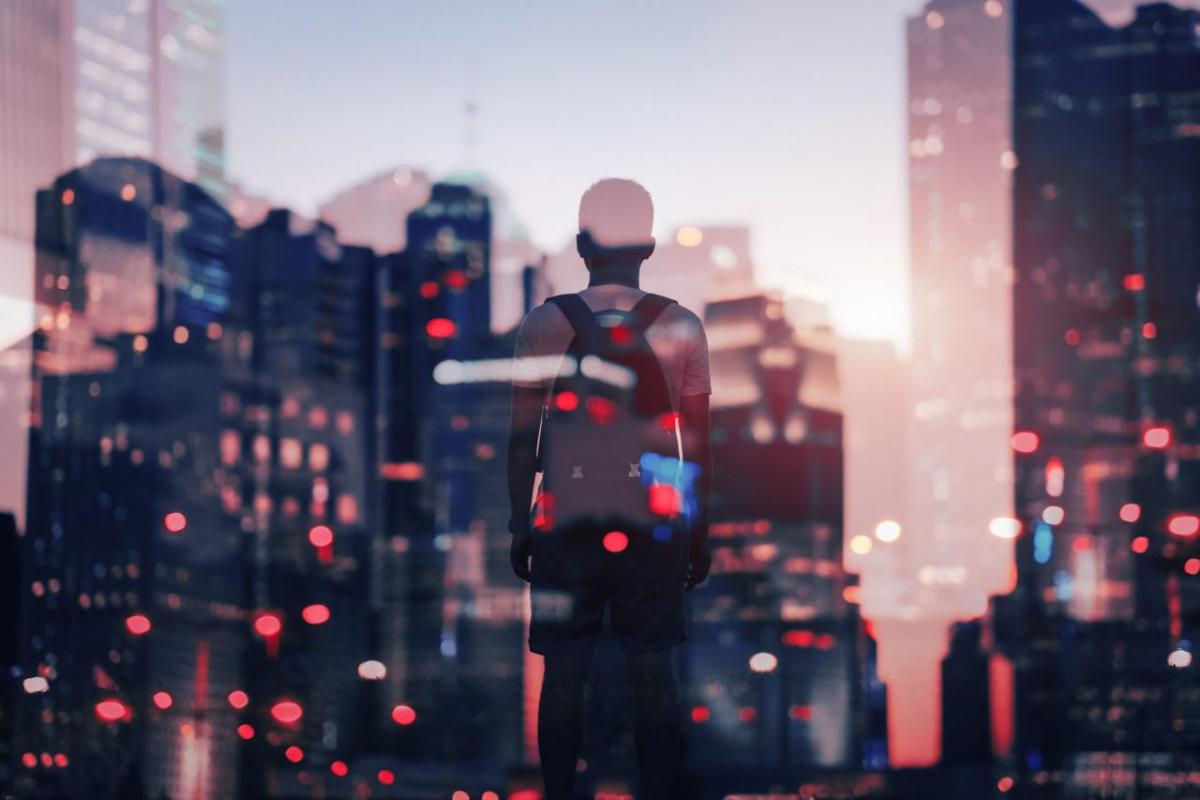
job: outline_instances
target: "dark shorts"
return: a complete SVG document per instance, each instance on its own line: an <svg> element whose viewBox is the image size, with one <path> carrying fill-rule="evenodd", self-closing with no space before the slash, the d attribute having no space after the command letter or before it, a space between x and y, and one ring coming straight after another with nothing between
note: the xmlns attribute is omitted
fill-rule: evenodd
<svg viewBox="0 0 1200 800"><path fill-rule="evenodd" d="M529 644L531 651L545 655L572 655L589 658L601 631L606 608L610 613L613 631L623 652L639 653L666 650L686 639L684 616L684 585L686 574L686 547L682 541L654 537L650 531L630 531L621 549L615 550L611 541L605 547L606 530L575 530L567 532L535 533L531 581L531 622Z"/></svg>

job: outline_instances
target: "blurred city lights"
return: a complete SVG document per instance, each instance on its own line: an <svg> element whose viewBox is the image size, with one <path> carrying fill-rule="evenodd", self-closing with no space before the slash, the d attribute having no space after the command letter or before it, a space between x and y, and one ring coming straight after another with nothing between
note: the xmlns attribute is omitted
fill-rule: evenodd
<svg viewBox="0 0 1200 800"><path fill-rule="evenodd" d="M297 723L303 717L303 709L297 702L289 700L275 702L270 711L272 717L277 721L283 724L289 725Z"/></svg>
<svg viewBox="0 0 1200 800"><path fill-rule="evenodd" d="M870 537L863 535L857 535L852 538L850 542L850 549L855 553L861 555L868 554L873 548L873 541Z"/></svg>
<svg viewBox="0 0 1200 800"><path fill-rule="evenodd" d="M1149 539L1145 536L1137 536L1131 542L1131 550L1135 553L1141 554L1147 552L1149 547Z"/></svg>
<svg viewBox="0 0 1200 800"><path fill-rule="evenodd" d="M303 750L300 747L293 745L286 748L285 752L285 756L291 763L298 763L303 760L304 756Z"/></svg>
<svg viewBox="0 0 1200 800"><path fill-rule="evenodd" d="M254 625L254 629L257 634L263 637L273 637L279 634L282 628L282 621L278 615L271 613L262 613L255 618Z"/></svg>
<svg viewBox="0 0 1200 800"><path fill-rule="evenodd" d="M146 634L151 630L151 623L148 617L142 614L134 614L126 618L125 623L126 628L132 635L139 636Z"/></svg>
<svg viewBox="0 0 1200 800"><path fill-rule="evenodd" d="M334 542L334 536L333 532L329 527L322 525L317 525L310 529L308 536L310 544L314 547L319 548L329 547Z"/></svg>
<svg viewBox="0 0 1200 800"><path fill-rule="evenodd" d="M22 685L24 691L28 694L34 694L49 692L49 683L45 677L37 676L33 676L23 680Z"/></svg>
<svg viewBox="0 0 1200 800"><path fill-rule="evenodd" d="M1120 507L1119 516L1122 521L1130 523L1135 523L1140 519L1141 511L1140 505L1135 503L1125 503Z"/></svg>
<svg viewBox="0 0 1200 800"><path fill-rule="evenodd" d="M612 553L618 553L626 549L628 542L628 536L623 532L614 530L607 532L603 538L603 548Z"/></svg>
<svg viewBox="0 0 1200 800"><path fill-rule="evenodd" d="M764 673L774 671L778 665L778 659L774 654L767 652L760 652L753 655L749 660L749 667L753 672L760 673Z"/></svg>
<svg viewBox="0 0 1200 800"><path fill-rule="evenodd" d="M1039 443L1039 437L1034 431L1018 431L1013 434L1011 438L1012 449L1019 453L1026 454L1030 454L1037 451Z"/></svg>
<svg viewBox="0 0 1200 800"><path fill-rule="evenodd" d="M893 542L899 539L901 532L901 527L898 522L891 520L884 520L877 524L875 530L875 535L878 540L882 542Z"/></svg>
<svg viewBox="0 0 1200 800"><path fill-rule="evenodd" d="M395 723L402 726L407 726L415 722L417 715L414 709L406 705L396 705L392 711L392 718Z"/></svg>
<svg viewBox="0 0 1200 800"><path fill-rule="evenodd" d="M386 769L381 769L377 774L377 780L384 785L389 785L393 784L395 780L395 776L393 771Z"/></svg>
<svg viewBox="0 0 1200 800"><path fill-rule="evenodd" d="M1169 654L1168 659L1168 666L1177 669L1184 669L1189 667L1192 662L1192 655L1189 651L1182 649L1176 649Z"/></svg>
<svg viewBox="0 0 1200 800"><path fill-rule="evenodd" d="M173 704L173 697L167 691L157 691L152 697L153 704L158 708L164 710L170 708Z"/></svg>
<svg viewBox="0 0 1200 800"><path fill-rule="evenodd" d="M174 534L182 532L187 527L187 521L186 516L182 513L177 511L166 514L164 518L164 527L170 533Z"/></svg>
<svg viewBox="0 0 1200 800"><path fill-rule="evenodd" d="M361 679L368 680L383 680L387 675L387 668L383 663L377 660L369 660L359 663L357 670L358 675Z"/></svg>
<svg viewBox="0 0 1200 800"><path fill-rule="evenodd" d="M696 706L691 709L690 716L692 721L696 723L703 723L708 721L711 717L711 711L705 706Z"/></svg>
<svg viewBox="0 0 1200 800"><path fill-rule="evenodd" d="M95 712L97 717L103 722L109 723L128 720L132 714L130 707L121 700L113 698L98 701L95 706Z"/></svg>
<svg viewBox="0 0 1200 800"><path fill-rule="evenodd" d="M702 243L703 239L703 232L698 228L691 226L686 226L678 229L676 236L676 240L678 244L684 247L695 247Z"/></svg>
<svg viewBox="0 0 1200 800"><path fill-rule="evenodd" d="M1163 449L1168 447L1171 442L1171 432L1169 428L1165 426L1154 426L1146 428L1143 433L1142 440L1144 445L1149 448L1156 449Z"/></svg>
<svg viewBox="0 0 1200 800"><path fill-rule="evenodd" d="M1017 537L1021 530L1021 524L1019 520L1009 517L999 517L993 519L989 524L989 530L992 535L1002 539L1013 539Z"/></svg>
<svg viewBox="0 0 1200 800"><path fill-rule="evenodd" d="M340 760L334 760L330 765L330 770L332 774L338 777L343 777L347 775L349 771L347 764Z"/></svg>
<svg viewBox="0 0 1200 800"><path fill-rule="evenodd" d="M245 740L249 740L255 737L255 730L252 725L244 723L238 725L236 731L239 737Z"/></svg>
<svg viewBox="0 0 1200 800"><path fill-rule="evenodd" d="M1042 519L1047 523L1051 525L1057 525L1062 523L1065 517L1065 510L1060 506L1052 505L1045 508L1042 513Z"/></svg>
<svg viewBox="0 0 1200 800"><path fill-rule="evenodd" d="M249 698L247 693L241 690L232 690L227 696L227 700L230 706L236 709L243 709L249 704Z"/></svg>
<svg viewBox="0 0 1200 800"><path fill-rule="evenodd" d="M303 620L310 625L320 625L328 621L331 615L328 607L323 604L312 604L304 608L301 613Z"/></svg>
<svg viewBox="0 0 1200 800"><path fill-rule="evenodd" d="M428 336L434 339L446 339L455 335L457 328L456 324L452 320L444 318L435 318L428 321L425 328Z"/></svg>
<svg viewBox="0 0 1200 800"><path fill-rule="evenodd" d="M1171 515L1168 519L1167 524L1167 531L1175 536L1186 537L1194 535L1200 528L1200 517L1195 514L1185 513Z"/></svg>

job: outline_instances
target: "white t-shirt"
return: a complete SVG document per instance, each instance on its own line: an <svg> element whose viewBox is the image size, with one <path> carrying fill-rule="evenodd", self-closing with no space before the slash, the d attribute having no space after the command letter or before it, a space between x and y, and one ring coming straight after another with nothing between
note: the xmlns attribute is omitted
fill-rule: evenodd
<svg viewBox="0 0 1200 800"><path fill-rule="evenodd" d="M674 408L678 409L680 397L711 393L708 345L702 322L698 316L677 303L668 306L646 330L646 339L662 366ZM530 311L523 320L517 332L512 375L513 385L550 390L562 356L570 345L574 332L564 313L554 303L543 303ZM588 287L577 293L594 312L612 309L628 311L646 292L619 284L601 284Z"/></svg>

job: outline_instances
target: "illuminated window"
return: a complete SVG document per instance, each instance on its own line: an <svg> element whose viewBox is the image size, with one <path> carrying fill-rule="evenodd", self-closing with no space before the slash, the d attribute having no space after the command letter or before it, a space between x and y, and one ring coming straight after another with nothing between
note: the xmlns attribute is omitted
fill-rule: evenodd
<svg viewBox="0 0 1200 800"><path fill-rule="evenodd" d="M280 443L280 461L282 466L288 469L296 469L300 467L303 462L303 448L299 440L292 438L283 438Z"/></svg>

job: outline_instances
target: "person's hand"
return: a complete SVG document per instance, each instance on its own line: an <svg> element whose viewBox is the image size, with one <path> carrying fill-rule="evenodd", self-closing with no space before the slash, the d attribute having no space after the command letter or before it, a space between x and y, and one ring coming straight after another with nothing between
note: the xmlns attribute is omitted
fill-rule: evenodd
<svg viewBox="0 0 1200 800"><path fill-rule="evenodd" d="M514 573L519 579L530 582L531 576L530 560L532 556L533 538L531 533L514 533L512 537L510 548L510 558Z"/></svg>
<svg viewBox="0 0 1200 800"><path fill-rule="evenodd" d="M704 581L708 575L712 561L711 553L706 540L694 544L690 547L688 569L685 581L685 590L689 591Z"/></svg>

